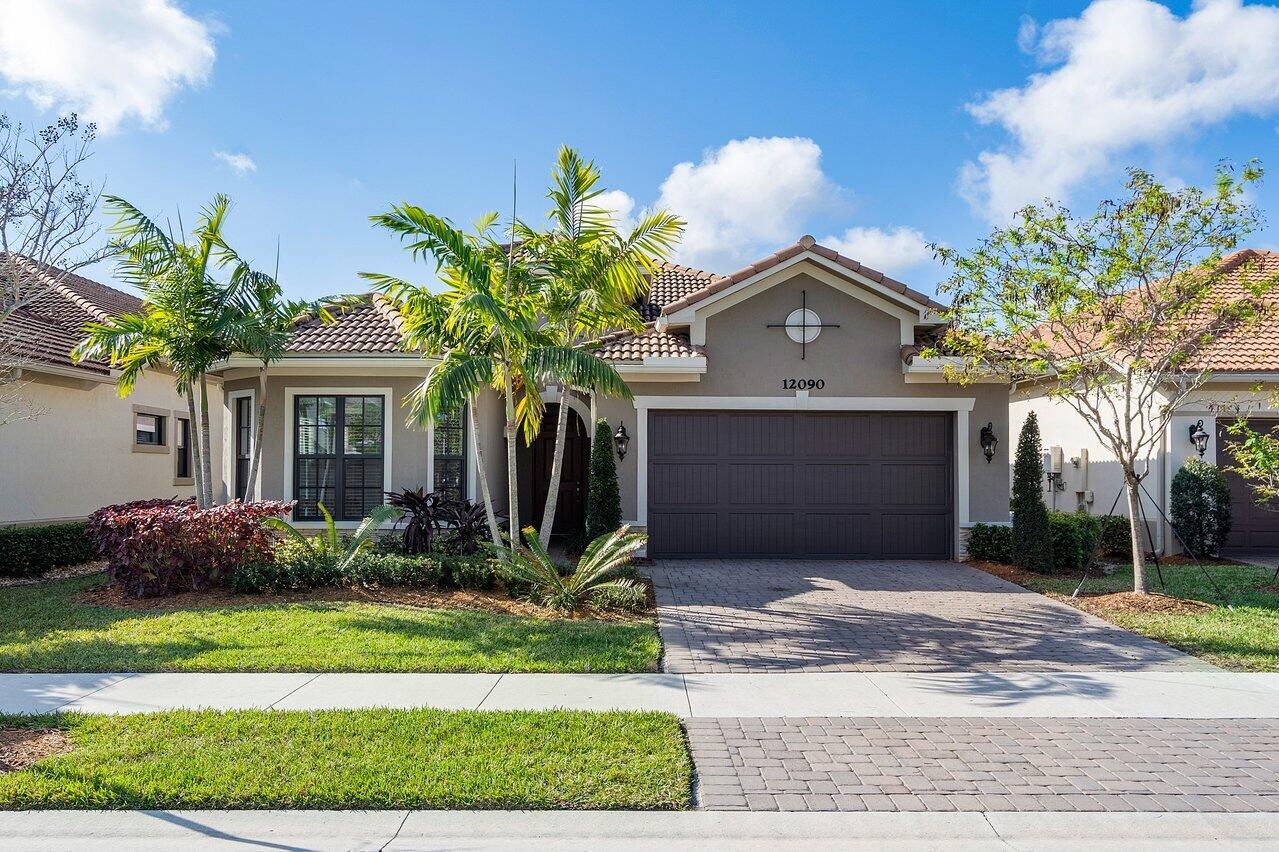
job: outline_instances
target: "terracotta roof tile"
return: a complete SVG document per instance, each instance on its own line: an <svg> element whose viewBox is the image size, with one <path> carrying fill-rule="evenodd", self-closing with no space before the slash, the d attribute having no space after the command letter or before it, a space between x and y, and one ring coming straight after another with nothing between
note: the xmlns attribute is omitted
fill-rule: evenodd
<svg viewBox="0 0 1279 852"><path fill-rule="evenodd" d="M705 356L703 347L693 346L686 335L659 330L654 327L650 327L638 334L627 332L620 332L601 338L597 354L604 359L616 362L642 362L646 357L689 358Z"/></svg>
<svg viewBox="0 0 1279 852"><path fill-rule="evenodd" d="M653 321L661 312L663 307L705 287L721 276L702 270L663 261L657 261L657 270L650 278L650 290L647 298L641 301L637 308L646 321Z"/></svg>
<svg viewBox="0 0 1279 852"><path fill-rule="evenodd" d="M0 322L0 337L4 342L6 354L12 356L20 364L27 361L43 363L61 367L74 368L105 375L110 373L107 363L88 360L77 363L70 358L71 351L81 338L78 331L21 307Z"/></svg>
<svg viewBox="0 0 1279 852"><path fill-rule="evenodd" d="M299 325L287 351L295 353L367 353L400 351L400 322L398 314L381 297L373 296L345 311L334 313L335 323L326 325L318 320L309 320Z"/></svg>
<svg viewBox="0 0 1279 852"><path fill-rule="evenodd" d="M1279 371L1279 312L1275 312L1258 323L1221 336L1204 354L1208 368L1216 372ZM1279 275L1279 252L1261 249L1244 249L1235 252L1223 259L1222 269L1227 273L1218 283L1216 289L1221 298L1233 301L1251 296L1244 285L1247 280L1257 281ZM1271 304L1279 305L1279 293L1267 299Z"/></svg>

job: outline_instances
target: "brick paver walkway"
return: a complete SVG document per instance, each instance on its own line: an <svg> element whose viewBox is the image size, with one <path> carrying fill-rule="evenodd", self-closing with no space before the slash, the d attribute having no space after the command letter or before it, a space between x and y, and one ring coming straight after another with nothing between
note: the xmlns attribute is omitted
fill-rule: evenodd
<svg viewBox="0 0 1279 852"><path fill-rule="evenodd" d="M924 811L1279 811L1279 720L1199 720L914 718L702 719L686 721L698 774L700 805L711 809Z"/></svg>
<svg viewBox="0 0 1279 852"><path fill-rule="evenodd" d="M976 569L952 562L900 561L840 561L736 560L661 560L650 569L655 584L666 671L689 673L787 671L989 671L1213 669L1206 663Z"/></svg>

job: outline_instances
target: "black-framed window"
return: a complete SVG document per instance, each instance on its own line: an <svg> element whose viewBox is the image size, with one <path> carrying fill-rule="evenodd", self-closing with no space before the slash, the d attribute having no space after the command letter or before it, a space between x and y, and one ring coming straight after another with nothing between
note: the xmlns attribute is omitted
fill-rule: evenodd
<svg viewBox="0 0 1279 852"><path fill-rule="evenodd" d="M180 479L187 479L192 477L192 461L190 420L186 418L176 418L175 439L175 476Z"/></svg>
<svg viewBox="0 0 1279 852"><path fill-rule="evenodd" d="M434 489L444 493L455 499L463 499L466 494L465 450L466 442L466 419L463 409L454 413L441 416L436 422L434 428L433 451Z"/></svg>
<svg viewBox="0 0 1279 852"><path fill-rule="evenodd" d="M164 446L166 442L164 433L167 418L162 415L135 412L135 443L141 446Z"/></svg>
<svg viewBox="0 0 1279 852"><path fill-rule="evenodd" d="M234 491L233 498L242 499L246 492L248 474L251 466L253 425L253 398L249 396L235 397L234 413Z"/></svg>
<svg viewBox="0 0 1279 852"><path fill-rule="evenodd" d="M384 501L384 398L380 395L299 395L294 398L295 457L294 462L294 494L297 500L296 517L300 520L316 520L322 518L317 505L322 502L336 520L359 520Z"/></svg>

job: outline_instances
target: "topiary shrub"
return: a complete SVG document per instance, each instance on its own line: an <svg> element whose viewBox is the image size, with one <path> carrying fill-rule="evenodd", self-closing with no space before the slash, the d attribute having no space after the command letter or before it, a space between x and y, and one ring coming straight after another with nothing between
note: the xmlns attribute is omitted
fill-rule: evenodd
<svg viewBox="0 0 1279 852"><path fill-rule="evenodd" d="M86 522L70 522L50 525L0 528L0 576L27 577L39 575L55 567L78 564L94 560L96 553L93 542L86 534Z"/></svg>
<svg viewBox="0 0 1279 852"><path fill-rule="evenodd" d="M1042 448L1036 414L1031 412L1021 430L1014 464L1012 497L1013 537L1012 557L1016 565L1028 570L1047 573L1053 566L1052 541L1047 509L1042 498Z"/></svg>
<svg viewBox="0 0 1279 852"><path fill-rule="evenodd" d="M970 531L966 546L967 556L973 559L1002 563L1012 563L1012 542L1013 532L1011 526L991 524L978 523L973 525Z"/></svg>
<svg viewBox="0 0 1279 852"><path fill-rule="evenodd" d="M1170 514L1173 525L1192 556L1201 557L1217 557L1229 534L1232 523L1229 489L1222 471L1216 466L1192 457L1175 475L1171 485Z"/></svg>
<svg viewBox="0 0 1279 852"><path fill-rule="evenodd" d="M613 452L612 433L607 420L601 417L596 423L594 440L591 446L586 516L586 534L582 549L589 543L618 529L622 522L619 484Z"/></svg>

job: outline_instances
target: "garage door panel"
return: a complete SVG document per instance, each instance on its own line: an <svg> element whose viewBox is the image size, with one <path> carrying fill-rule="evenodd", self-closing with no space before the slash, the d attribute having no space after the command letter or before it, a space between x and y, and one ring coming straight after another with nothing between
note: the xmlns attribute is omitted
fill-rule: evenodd
<svg viewBox="0 0 1279 852"><path fill-rule="evenodd" d="M1266 505L1257 504L1252 487L1236 473L1227 468L1225 474L1230 493L1232 516L1232 527L1226 543L1226 548L1242 550L1271 550L1279 548L1279 510L1279 501ZM1235 440L1227 431L1227 423L1224 418L1218 422L1218 459L1229 459L1227 446ZM1249 423L1252 429L1263 434L1268 433L1279 437L1279 420L1250 418Z"/></svg>
<svg viewBox="0 0 1279 852"><path fill-rule="evenodd" d="M719 466L714 463L679 462L675 463L655 463L652 468L650 489L652 502L658 505L714 506L720 499Z"/></svg>
<svg viewBox="0 0 1279 852"><path fill-rule="evenodd" d="M695 513L689 512L669 513L663 512L652 515L649 519L649 533L651 541L660 542L670 553L691 556L716 554L719 549L718 540L718 513Z"/></svg>
<svg viewBox="0 0 1279 852"><path fill-rule="evenodd" d="M952 414L947 413L671 411L649 413L649 552L655 556L818 556L838 558L912 557L946 558L951 555L953 532Z"/></svg>
<svg viewBox="0 0 1279 852"><path fill-rule="evenodd" d="M733 555L762 555L794 552L797 544L795 537L795 516L794 512L770 513L742 513L734 512L727 514L725 528L722 533L727 539L720 544L725 553Z"/></svg>
<svg viewBox="0 0 1279 852"><path fill-rule="evenodd" d="M853 506L873 503L877 498L877 493L867 478L874 475L875 467L865 462L839 464L835 463L803 464L804 505L809 506Z"/></svg>
<svg viewBox="0 0 1279 852"><path fill-rule="evenodd" d="M793 505L795 501L794 476L795 466L791 464L778 464L734 463L727 465L728 501L730 505Z"/></svg>
<svg viewBox="0 0 1279 852"><path fill-rule="evenodd" d="M793 415L786 413L752 413L729 418L720 418L724 447L729 455L750 457L769 456L790 456L794 450L794 435L795 423Z"/></svg>

